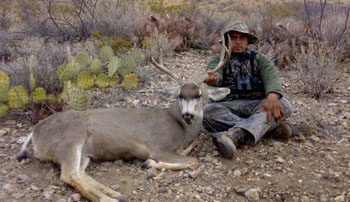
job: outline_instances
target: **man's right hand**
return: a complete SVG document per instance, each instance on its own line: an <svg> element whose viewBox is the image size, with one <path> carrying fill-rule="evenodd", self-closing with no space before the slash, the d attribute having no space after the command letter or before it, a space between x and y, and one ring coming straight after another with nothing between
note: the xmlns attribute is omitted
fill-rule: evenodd
<svg viewBox="0 0 350 202"><path fill-rule="evenodd" d="M219 82L219 77L216 73L212 73L211 69L210 71L209 69L207 73L208 75L204 80L203 82L213 86L217 86Z"/></svg>

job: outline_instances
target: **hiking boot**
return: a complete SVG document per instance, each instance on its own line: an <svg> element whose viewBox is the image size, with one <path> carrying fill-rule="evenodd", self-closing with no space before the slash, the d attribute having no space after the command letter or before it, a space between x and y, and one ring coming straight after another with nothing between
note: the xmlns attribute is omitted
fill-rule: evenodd
<svg viewBox="0 0 350 202"><path fill-rule="evenodd" d="M231 159L237 151L236 146L243 143L245 140L246 135L245 131L239 128L232 128L228 130L229 131L214 133L212 135L213 143L217 148L219 152L223 157L227 159Z"/></svg>
<svg viewBox="0 0 350 202"><path fill-rule="evenodd" d="M283 122L275 128L272 132L272 137L275 138L286 139L291 138L294 134L294 128L291 124L287 122Z"/></svg>

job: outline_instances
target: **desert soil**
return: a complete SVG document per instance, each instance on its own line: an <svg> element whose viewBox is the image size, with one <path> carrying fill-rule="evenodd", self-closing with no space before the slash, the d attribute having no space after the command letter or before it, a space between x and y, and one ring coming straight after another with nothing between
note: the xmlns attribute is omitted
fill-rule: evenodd
<svg viewBox="0 0 350 202"><path fill-rule="evenodd" d="M244 146L238 149L237 155L231 161L221 158L208 136L203 134L199 136L200 144L189 154L198 158L202 166L193 170L176 171L158 170L153 169L143 170L140 166L142 162L136 161L127 162L121 161L97 163L91 163L87 170L88 174L100 182L124 194L128 201L257 201L300 201L304 202L313 201L350 201L350 99L350 72L343 71L335 86L333 92L320 101L301 93L296 72L292 71L281 70L281 75L285 96L292 103L294 110L289 120L296 127L296 135L288 140L281 140L270 138L265 138L254 146ZM70 187L64 184L59 180L59 167L49 162L40 162L33 158L29 158L19 163L14 159L26 135L30 132L32 125L24 119L14 118L10 115L0 123L0 201L10 202L37 201L56 201L60 202L75 201L88 201ZM160 75L151 67L146 67L150 69L149 80L134 91L125 92L120 89L112 89L96 92L96 98L102 98L93 102L94 106L103 107L132 107L143 108L166 107L169 103L156 99L152 93L153 89L176 85L164 75ZM175 73L185 78L196 77L206 64L209 54L204 51L191 50L165 59L165 65ZM30 154L34 154L30 144Z"/></svg>

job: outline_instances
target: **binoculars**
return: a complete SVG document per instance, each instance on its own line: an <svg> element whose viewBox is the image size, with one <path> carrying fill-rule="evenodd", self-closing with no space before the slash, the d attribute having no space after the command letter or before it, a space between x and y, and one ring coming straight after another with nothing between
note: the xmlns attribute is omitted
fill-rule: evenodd
<svg viewBox="0 0 350 202"><path fill-rule="evenodd" d="M239 73L236 77L237 87L238 90L252 90L251 86L250 77L250 76L246 74L240 75Z"/></svg>

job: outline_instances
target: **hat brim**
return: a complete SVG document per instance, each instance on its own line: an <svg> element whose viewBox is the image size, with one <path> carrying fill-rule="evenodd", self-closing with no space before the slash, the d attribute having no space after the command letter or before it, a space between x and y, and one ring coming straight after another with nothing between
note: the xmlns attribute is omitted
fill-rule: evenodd
<svg viewBox="0 0 350 202"><path fill-rule="evenodd" d="M257 42L258 41L258 37L248 32L245 32L241 30L232 29L227 31L223 34L225 35L229 33L230 32L236 32L241 33L247 35L249 39L248 44L253 44Z"/></svg>

